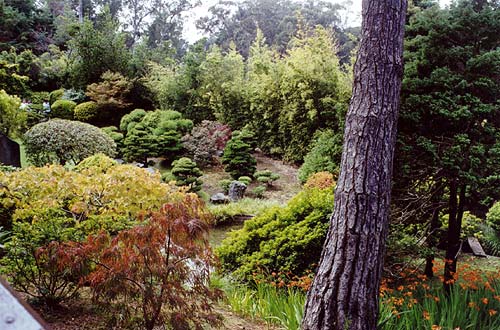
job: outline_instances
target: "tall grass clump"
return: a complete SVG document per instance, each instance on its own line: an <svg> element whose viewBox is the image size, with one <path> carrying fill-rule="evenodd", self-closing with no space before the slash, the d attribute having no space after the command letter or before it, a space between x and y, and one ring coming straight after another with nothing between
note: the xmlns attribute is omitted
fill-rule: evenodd
<svg viewBox="0 0 500 330"><path fill-rule="evenodd" d="M215 221L215 225L222 225L230 223L238 216L249 216L253 217L259 215L265 211L276 206L281 206L280 202L275 200L271 200L247 198L242 199L232 203L224 204L209 204L208 208L214 217Z"/></svg>
<svg viewBox="0 0 500 330"><path fill-rule="evenodd" d="M305 292L295 288L278 287L269 283L261 282L252 287L234 282L226 279L222 287L226 295L228 304L235 313L253 318L257 318L262 319L271 324L275 324L285 329L294 330L299 329L305 303Z"/></svg>

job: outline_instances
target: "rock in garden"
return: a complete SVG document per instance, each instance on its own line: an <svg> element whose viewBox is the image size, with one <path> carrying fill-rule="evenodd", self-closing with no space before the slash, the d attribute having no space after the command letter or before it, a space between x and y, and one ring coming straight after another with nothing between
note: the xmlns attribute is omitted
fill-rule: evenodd
<svg viewBox="0 0 500 330"><path fill-rule="evenodd" d="M229 202L229 198L225 195L222 193L218 193L213 195L210 197L210 202L214 204L222 204L227 203Z"/></svg>
<svg viewBox="0 0 500 330"><path fill-rule="evenodd" d="M232 201L236 201L242 199L247 188L247 186L243 183L239 181L232 181L229 187L229 191L228 195L230 200Z"/></svg>
<svg viewBox="0 0 500 330"><path fill-rule="evenodd" d="M6 136L0 132L0 163L6 165L17 167L21 167L20 160L20 149L19 144L13 141Z"/></svg>

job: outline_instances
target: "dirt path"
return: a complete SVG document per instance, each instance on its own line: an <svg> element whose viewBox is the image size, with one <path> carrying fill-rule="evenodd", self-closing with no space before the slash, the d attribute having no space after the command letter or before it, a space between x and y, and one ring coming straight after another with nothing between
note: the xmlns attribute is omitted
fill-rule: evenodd
<svg viewBox="0 0 500 330"><path fill-rule="evenodd" d="M261 153L253 153L257 161L257 170L269 170L280 175L280 177L264 194L264 198L269 199L273 199L283 203L287 201L301 190L301 185L297 178L298 170L296 166L285 164L281 161L270 158ZM212 195L223 190L219 187L219 182L224 179L230 179L230 176L224 170L223 166L218 166L207 169L204 169L204 174L202 178L203 184L203 189L207 194ZM254 181L249 187L247 191L250 191L259 184Z"/></svg>

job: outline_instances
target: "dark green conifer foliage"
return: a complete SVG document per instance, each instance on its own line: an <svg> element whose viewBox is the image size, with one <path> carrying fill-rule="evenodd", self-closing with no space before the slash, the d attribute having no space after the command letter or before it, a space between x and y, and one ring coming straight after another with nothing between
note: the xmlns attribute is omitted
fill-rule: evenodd
<svg viewBox="0 0 500 330"><path fill-rule="evenodd" d="M232 138L226 145L222 159L222 163L225 164L225 171L229 173L232 178L236 179L242 176L252 176L256 169L256 160L251 153L254 149L253 142L254 144L253 134L249 131L245 129L241 131L235 131Z"/></svg>
<svg viewBox="0 0 500 330"><path fill-rule="evenodd" d="M184 157L174 161L172 164L173 167L171 171L172 176L175 181L177 186L189 186L189 192L195 192L201 190L202 185L203 181L199 179L204 173L198 168L196 163L187 157Z"/></svg>

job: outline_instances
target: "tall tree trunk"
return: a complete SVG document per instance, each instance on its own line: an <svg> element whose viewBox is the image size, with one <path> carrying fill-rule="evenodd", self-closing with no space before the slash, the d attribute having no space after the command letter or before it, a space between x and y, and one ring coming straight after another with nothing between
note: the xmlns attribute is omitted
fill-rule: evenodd
<svg viewBox="0 0 500 330"><path fill-rule="evenodd" d="M458 192L458 186L456 180L452 179L450 183L449 192L449 214L447 242L447 249L445 258L444 277L444 288L446 293L450 294L452 286L453 285L457 268L457 257L460 250L460 237L462 220L464 209L466 185L462 185L460 188L460 197L457 196Z"/></svg>
<svg viewBox="0 0 500 330"><path fill-rule="evenodd" d="M406 0L363 0L362 38L355 67L353 93L346 121L340 174L335 194L335 204L330 226L315 279L308 293L302 329L354 330L358 329L375 330L377 325L379 288L384 256L389 214L393 157L396 135L400 88L403 69L402 58Z"/></svg>

